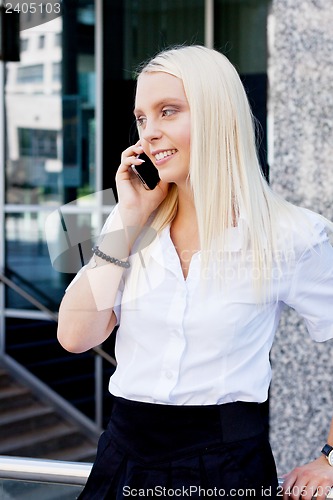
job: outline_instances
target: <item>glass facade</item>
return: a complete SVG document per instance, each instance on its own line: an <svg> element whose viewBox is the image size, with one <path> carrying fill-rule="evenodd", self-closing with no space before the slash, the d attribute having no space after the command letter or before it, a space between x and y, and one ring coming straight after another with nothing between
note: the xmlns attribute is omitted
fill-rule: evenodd
<svg viewBox="0 0 333 500"><path fill-rule="evenodd" d="M155 52L168 46L186 43L204 44L204 0L148 0L144 1L136 0L125 0L123 16L124 21L124 59L123 80L130 80L135 79L135 71L138 66Z"/></svg>
<svg viewBox="0 0 333 500"><path fill-rule="evenodd" d="M61 81L52 77L54 64L61 65L62 55L61 47L55 47L55 37L62 29L62 20L60 17L45 25L41 25L38 32L32 28L21 32L21 60L17 62L7 63L7 77L5 89L6 102L7 132L6 193L6 204L23 205L44 205L53 201L59 202L59 180L61 176L61 147L62 129L61 96ZM48 29L41 36L41 29ZM40 40L44 40L42 47ZM55 199L51 196L53 192Z"/></svg>
<svg viewBox="0 0 333 500"><path fill-rule="evenodd" d="M50 210L88 193L95 192L95 79L95 6L93 0L68 3L68 8L63 15L45 24L20 31L21 53L20 61L7 63L7 77L5 87L7 145L5 198L7 206L5 222L6 240L6 270L25 290L39 294L52 310L57 310L66 285L71 277L66 274L59 274L51 265L46 244L44 226ZM6 307L12 309L36 309L13 292L7 292Z"/></svg>
<svg viewBox="0 0 333 500"><path fill-rule="evenodd" d="M35 481L22 481L17 480L1 479L0 482L0 491L2 498L18 498L29 495L32 498L43 498L43 500L51 500L57 497L57 500L71 500L78 497L83 489L83 486L69 485L46 483Z"/></svg>
<svg viewBox="0 0 333 500"><path fill-rule="evenodd" d="M255 112L262 125L262 157L265 164L266 76L266 21L270 1L264 0L63 0L63 15L48 22L20 31L20 62L6 62L5 99L5 162L3 175L5 180L5 200L2 224L5 246L2 267L5 273L14 283L53 311L57 311L62 295L73 274L89 257L89 248L75 250L74 264L66 268L66 259L71 259L71 248L60 250L51 262L46 237L56 245L60 237L59 226L50 224L50 215L60 208L67 222L75 218L75 225L88 242L96 235L116 198L114 178L122 150L129 146L136 72L138 65L163 48L179 44L204 44L212 38L214 47L226 54L241 74ZM26 339L30 336L29 321L44 321L48 318L33 304L10 288L6 288L3 316L8 317L6 343L8 350L14 353L10 332L27 317ZM55 338L54 328L45 328L45 337ZM6 328L3 321L3 337Z"/></svg>
<svg viewBox="0 0 333 500"><path fill-rule="evenodd" d="M267 57L266 26L268 11L270 2L266 0L215 0L214 21L214 47L224 53L233 63L240 74L266 74Z"/></svg>

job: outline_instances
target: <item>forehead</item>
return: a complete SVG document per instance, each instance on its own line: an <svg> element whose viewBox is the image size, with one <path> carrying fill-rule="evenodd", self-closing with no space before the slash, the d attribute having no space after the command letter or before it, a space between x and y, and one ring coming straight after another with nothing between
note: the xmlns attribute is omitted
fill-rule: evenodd
<svg viewBox="0 0 333 500"><path fill-rule="evenodd" d="M144 73L141 73L138 79L135 100L135 110L140 109L141 110L146 107L151 107L159 105L163 101L168 101L177 100L187 104L187 101L182 80L170 74L162 72L148 72Z"/></svg>

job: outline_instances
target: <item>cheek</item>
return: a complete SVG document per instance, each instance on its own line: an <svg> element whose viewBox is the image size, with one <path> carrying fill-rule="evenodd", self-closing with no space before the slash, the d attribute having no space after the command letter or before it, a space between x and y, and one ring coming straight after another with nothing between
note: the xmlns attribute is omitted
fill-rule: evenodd
<svg viewBox="0 0 333 500"><path fill-rule="evenodd" d="M190 135L189 133L184 136L184 144L187 150L188 155L190 155Z"/></svg>
<svg viewBox="0 0 333 500"><path fill-rule="evenodd" d="M183 148L188 149L188 153L190 149L190 128L188 124L185 124L182 128L180 132L180 137Z"/></svg>
<svg viewBox="0 0 333 500"><path fill-rule="evenodd" d="M148 155L149 147L149 143L143 136L142 131L140 134L139 132L139 137L140 143L143 148L144 151L143 152Z"/></svg>

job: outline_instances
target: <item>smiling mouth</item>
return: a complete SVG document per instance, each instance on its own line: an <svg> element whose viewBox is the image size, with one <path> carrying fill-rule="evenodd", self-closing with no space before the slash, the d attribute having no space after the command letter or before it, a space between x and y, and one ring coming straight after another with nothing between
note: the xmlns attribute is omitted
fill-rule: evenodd
<svg viewBox="0 0 333 500"><path fill-rule="evenodd" d="M154 156L157 161L161 160L167 157L171 156L177 152L177 150L175 149L169 149L171 150L166 150L158 153L155 155Z"/></svg>

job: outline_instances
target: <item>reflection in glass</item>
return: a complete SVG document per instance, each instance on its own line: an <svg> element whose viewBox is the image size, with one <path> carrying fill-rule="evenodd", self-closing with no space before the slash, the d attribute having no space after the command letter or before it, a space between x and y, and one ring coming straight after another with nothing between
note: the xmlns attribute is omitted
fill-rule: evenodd
<svg viewBox="0 0 333 500"><path fill-rule="evenodd" d="M7 77L5 87L7 130L6 193L7 204L50 205L56 206L76 199L79 195L95 192L95 95L96 95L94 26L95 22L95 4L93 0L78 0L73 8L65 9L63 15L49 22L20 31L21 43L20 63L6 63Z"/></svg>
<svg viewBox="0 0 333 500"><path fill-rule="evenodd" d="M236 67L241 74L266 74L267 56L267 35L266 30L267 16L270 0L215 0L214 5L214 28L215 38L214 43L215 47L226 55Z"/></svg>
<svg viewBox="0 0 333 500"><path fill-rule="evenodd" d="M63 295L64 289L81 266L88 261L91 255L91 243L85 253L83 262L79 259L81 255L77 254L77 261L75 269L71 270L71 274L62 273L52 267L49 253L45 237L45 225L49 212L42 211L35 213L14 213L6 215L6 242L7 258L6 273L8 277L51 310L56 311ZM88 213L67 215L68 218L74 218L76 227L82 234L88 235L86 239L96 236L96 217ZM7 289L6 306L10 308L23 309L36 309L27 300L21 297L14 291ZM54 241L60 241L60 234L53 234ZM59 227L54 227L54 231L59 231Z"/></svg>
<svg viewBox="0 0 333 500"><path fill-rule="evenodd" d="M177 44L204 44L204 0L147 0L143 1L133 0L124 0L124 27L125 37L124 50L125 68L123 78L127 80L134 77L134 72L138 65L158 51L169 46Z"/></svg>
<svg viewBox="0 0 333 500"><path fill-rule="evenodd" d="M34 481L25 481L6 479L0 479L0 498L7 499L15 499L26 498L35 499L39 498L45 500L54 500L55 498L58 500L73 500L78 497L84 486L82 486L45 483Z"/></svg>
<svg viewBox="0 0 333 500"><path fill-rule="evenodd" d="M6 190L6 202L10 204L52 204L61 202L62 168L62 122L61 83L59 76L62 58L62 49L55 44L55 37L62 33L62 18L59 17L45 25L21 31L21 62L7 64L7 77L5 89L6 97L7 135ZM57 77L53 77L55 70Z"/></svg>

